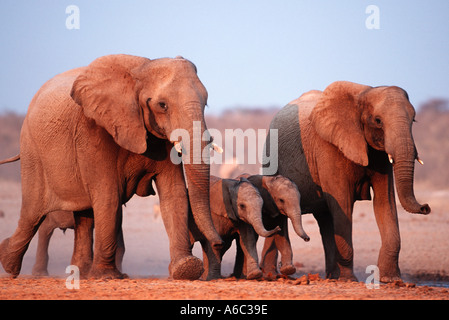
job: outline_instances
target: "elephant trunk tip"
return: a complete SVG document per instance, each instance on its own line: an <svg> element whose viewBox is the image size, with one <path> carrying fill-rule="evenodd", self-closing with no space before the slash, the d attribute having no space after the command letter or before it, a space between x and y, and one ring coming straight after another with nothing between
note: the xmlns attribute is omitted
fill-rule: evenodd
<svg viewBox="0 0 449 320"><path fill-rule="evenodd" d="M281 229L279 226L277 226L272 230L266 231L268 230L262 231L264 232L259 231L258 234L264 237L269 237L282 230Z"/></svg>
<svg viewBox="0 0 449 320"><path fill-rule="evenodd" d="M421 214L426 215L430 213L431 211L431 209L429 205L427 204L425 204L421 206L418 213Z"/></svg>
<svg viewBox="0 0 449 320"><path fill-rule="evenodd" d="M306 234L305 234L302 236L301 237L305 242L309 242L310 241L310 237Z"/></svg>
<svg viewBox="0 0 449 320"><path fill-rule="evenodd" d="M411 213L417 214L428 215L431 211L431 209L429 205L428 204L424 204L422 205L416 202L416 204L412 206L411 206L407 204L403 204L403 208L407 211ZM401 203L402 205L402 202Z"/></svg>

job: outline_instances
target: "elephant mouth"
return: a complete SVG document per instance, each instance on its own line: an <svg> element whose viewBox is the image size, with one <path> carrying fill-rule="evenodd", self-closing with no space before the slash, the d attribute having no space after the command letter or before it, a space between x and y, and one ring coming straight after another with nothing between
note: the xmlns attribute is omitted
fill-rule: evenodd
<svg viewBox="0 0 449 320"><path fill-rule="evenodd" d="M390 163L393 164L394 164L394 159L392 155L388 153L388 158ZM422 159L421 160L417 154L415 160L421 164L422 165L424 165L424 163Z"/></svg>
<svg viewBox="0 0 449 320"><path fill-rule="evenodd" d="M187 154L187 153L183 145L182 141L171 141L174 145L175 150L179 153L182 154ZM208 145L210 148L211 149L219 153L223 153L223 149L212 141L212 138L210 142Z"/></svg>

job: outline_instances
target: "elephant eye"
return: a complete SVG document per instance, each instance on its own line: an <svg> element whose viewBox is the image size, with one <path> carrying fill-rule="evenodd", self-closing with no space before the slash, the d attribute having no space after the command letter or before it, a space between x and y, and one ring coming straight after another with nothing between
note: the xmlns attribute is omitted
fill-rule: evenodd
<svg viewBox="0 0 449 320"><path fill-rule="evenodd" d="M284 204L284 199L279 199L280 203Z"/></svg>
<svg viewBox="0 0 449 320"><path fill-rule="evenodd" d="M159 102L159 107L164 110L167 110L167 106L166 103L162 102Z"/></svg>
<svg viewBox="0 0 449 320"><path fill-rule="evenodd" d="M243 210L245 210L246 206L243 204L239 204L239 208Z"/></svg>
<svg viewBox="0 0 449 320"><path fill-rule="evenodd" d="M376 122L377 126L382 126L382 119L381 121L380 117L376 117L375 120L375 124Z"/></svg>

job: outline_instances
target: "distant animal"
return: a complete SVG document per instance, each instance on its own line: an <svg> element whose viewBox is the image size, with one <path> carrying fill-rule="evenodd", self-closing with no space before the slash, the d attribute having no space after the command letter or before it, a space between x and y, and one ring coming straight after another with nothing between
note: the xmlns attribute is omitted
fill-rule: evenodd
<svg viewBox="0 0 449 320"><path fill-rule="evenodd" d="M281 254L280 272L285 275L290 275L295 273L296 269L292 262L293 256L288 229L288 218L292 223L292 225L297 235L307 242L310 238L303 229L302 223L300 201L301 198L296 185L289 179L280 175L271 176L242 174L236 178L246 178L257 188L263 200L262 217L264 226L269 229L278 226L282 229L278 232L265 239L264 246L262 252L260 265L263 271L265 277L275 277L278 273L277 268L277 264L266 263L265 259L271 262L277 259L278 249ZM237 251L233 276L242 277L245 263L244 256L238 241L237 242Z"/></svg>
<svg viewBox="0 0 449 320"><path fill-rule="evenodd" d="M421 162L412 135L412 125L415 120L415 110L409 100L407 92L398 87L392 86L372 87L345 81L338 81L331 84L323 91L309 91L287 105L276 114L270 124L270 129L277 130L278 138L277 145L270 145L270 133L267 137L264 154L277 155L278 164L276 173L291 179L297 186L301 195L301 207L304 212L313 213L318 223L324 247L326 278L356 280L353 270L352 214L355 200L371 200L370 188L374 191L373 206L382 242L377 265L380 270L380 281L390 282L401 278L398 262L400 247L400 238L394 189L396 185L399 200L405 210L413 213L426 214L430 213L430 205L418 203L414 194L413 181L415 161ZM269 163L263 167L264 174L273 174ZM265 266L269 261L265 255Z"/></svg>
<svg viewBox="0 0 449 320"><path fill-rule="evenodd" d="M240 236L240 244L247 262L246 266L246 270L247 279L256 279L262 277L262 272L259 267L256 243L257 239L256 234L267 237L272 235L280 230L277 226L270 231L265 230L262 220L262 209L263 201L257 189L246 178L238 179L222 179L215 176L211 176L210 189L210 203L212 219L215 227L224 242L223 248L218 252L213 249L210 243L204 236L198 228L192 216L189 216L189 226L192 246L197 240L201 243L203 254L203 260L205 271L203 277L208 280L221 278L221 263L224 253L228 250L237 234Z"/></svg>

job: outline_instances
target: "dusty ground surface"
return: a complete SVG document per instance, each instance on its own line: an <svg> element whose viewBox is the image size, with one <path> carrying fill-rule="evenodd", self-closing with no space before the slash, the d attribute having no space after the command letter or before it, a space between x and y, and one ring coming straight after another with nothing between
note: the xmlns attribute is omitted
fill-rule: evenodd
<svg viewBox="0 0 449 320"><path fill-rule="evenodd" d="M370 273L365 273L367 266L376 264L381 241L370 202L360 202L356 204L354 215L353 236L355 254L354 263L356 275L360 282L349 283L324 280L324 256L317 224L311 215L303 216L304 228L312 239L307 244L291 232L291 237L297 271L293 279L279 279L275 281L252 281L229 279L213 281L176 281L167 279L169 258L168 239L157 209L158 201L156 197L143 198L135 197L129 202L124 210L124 231L126 250L122 269L131 279L106 281L94 280L81 280L79 289L69 290L66 286L66 268L69 264L73 247L73 230L62 231L55 230L50 246L49 277L37 278L30 276L35 257L37 236L32 241L24 259L21 276L11 280L0 266L0 300L11 299L235 299L394 299L449 299L449 190L431 191L416 186L416 193L419 201L428 202L432 208L432 213L427 216L411 215L400 209L399 216L402 244L400 264L404 282L385 285L381 284L379 289L367 289L365 282ZM10 236L16 227L21 205L20 184L0 181L0 240ZM233 245L223 259L222 274L226 276L232 272L235 249ZM201 258L201 248L196 243L193 254ZM259 250L263 244L259 241Z"/></svg>

